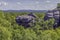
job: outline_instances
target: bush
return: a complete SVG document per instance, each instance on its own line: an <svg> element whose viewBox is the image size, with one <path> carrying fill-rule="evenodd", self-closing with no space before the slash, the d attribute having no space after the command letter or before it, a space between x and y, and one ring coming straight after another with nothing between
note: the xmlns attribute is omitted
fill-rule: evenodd
<svg viewBox="0 0 60 40"><path fill-rule="evenodd" d="M0 26L0 40L11 40L11 33L10 30L9 32L7 28L3 27Z"/></svg>
<svg viewBox="0 0 60 40"><path fill-rule="evenodd" d="M37 25L32 27L26 28L23 27L25 26L18 25L15 21L16 16L20 15L24 15L29 13L27 12L4 12L0 11L0 40L60 40L60 28L54 29L56 30L53 29L54 19L52 19L45 21L43 19L45 14L43 13L37 13L36 11L36 16L37 14L38 18L36 18L40 20L37 20L36 24Z"/></svg>

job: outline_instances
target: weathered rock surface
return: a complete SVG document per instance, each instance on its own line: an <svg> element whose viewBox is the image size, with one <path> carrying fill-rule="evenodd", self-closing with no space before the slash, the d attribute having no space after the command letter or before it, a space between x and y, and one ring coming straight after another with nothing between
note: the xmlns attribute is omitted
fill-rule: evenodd
<svg viewBox="0 0 60 40"><path fill-rule="evenodd" d="M56 19L55 20L53 27L55 28L59 26L60 26L60 10L55 9L57 10L52 10L47 12L44 18L44 20L48 20L52 18Z"/></svg>
<svg viewBox="0 0 60 40"><path fill-rule="evenodd" d="M35 21L36 17L34 14L29 14L27 15L17 16L16 18L16 22L19 26L20 25L27 27L35 26L36 19Z"/></svg>

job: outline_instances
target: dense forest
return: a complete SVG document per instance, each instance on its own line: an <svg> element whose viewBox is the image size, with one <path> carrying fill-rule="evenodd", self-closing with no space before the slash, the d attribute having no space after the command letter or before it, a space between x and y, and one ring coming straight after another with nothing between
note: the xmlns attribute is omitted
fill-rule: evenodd
<svg viewBox="0 0 60 40"><path fill-rule="evenodd" d="M6 12L0 11L0 40L60 40L60 27L55 29L53 29L54 19L52 19L45 21L44 20L45 13L41 12L43 13L38 12L34 13L39 17L38 19L40 20L36 22L36 26L27 28L24 28L24 26L18 25L15 20L16 16L25 15L26 15L30 12Z"/></svg>

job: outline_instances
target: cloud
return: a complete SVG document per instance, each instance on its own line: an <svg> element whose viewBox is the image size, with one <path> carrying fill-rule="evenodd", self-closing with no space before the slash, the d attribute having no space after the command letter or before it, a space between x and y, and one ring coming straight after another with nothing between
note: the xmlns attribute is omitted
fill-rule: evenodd
<svg viewBox="0 0 60 40"><path fill-rule="evenodd" d="M1 5L2 5L1 1L0 4Z"/></svg>
<svg viewBox="0 0 60 40"><path fill-rule="evenodd" d="M25 9L26 10L27 9L39 10L39 9L51 9L57 6L55 6L56 4L55 3L56 3L56 1L58 2L57 0L54 1L54 0L36 0L36 1L35 0L25 0L23 1L23 0L19 0L18 2L17 0L9 0L9 1L7 1L5 0L3 1L4 0L0 1L0 9L8 9L11 10L11 9L17 10L18 9L19 10ZM53 6L50 6L53 5ZM60 2L60 1L59 1Z"/></svg>
<svg viewBox="0 0 60 40"><path fill-rule="evenodd" d="M50 3L52 1L47 0L46 3Z"/></svg>
<svg viewBox="0 0 60 40"><path fill-rule="evenodd" d="M36 4L39 4L39 1L36 1Z"/></svg>
<svg viewBox="0 0 60 40"><path fill-rule="evenodd" d="M5 6L9 4L6 2L0 2L0 6Z"/></svg>
<svg viewBox="0 0 60 40"><path fill-rule="evenodd" d="M6 6L8 4L6 3L2 3Z"/></svg>
<svg viewBox="0 0 60 40"><path fill-rule="evenodd" d="M19 2L16 3L19 5L21 5L21 3Z"/></svg>

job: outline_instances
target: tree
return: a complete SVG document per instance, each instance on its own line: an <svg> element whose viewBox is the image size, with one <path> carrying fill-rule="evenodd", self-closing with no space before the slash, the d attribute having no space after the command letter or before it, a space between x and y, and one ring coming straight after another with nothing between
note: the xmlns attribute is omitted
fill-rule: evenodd
<svg viewBox="0 0 60 40"><path fill-rule="evenodd" d="M9 32L7 28L0 26L0 40L11 40L11 33L10 30Z"/></svg>

